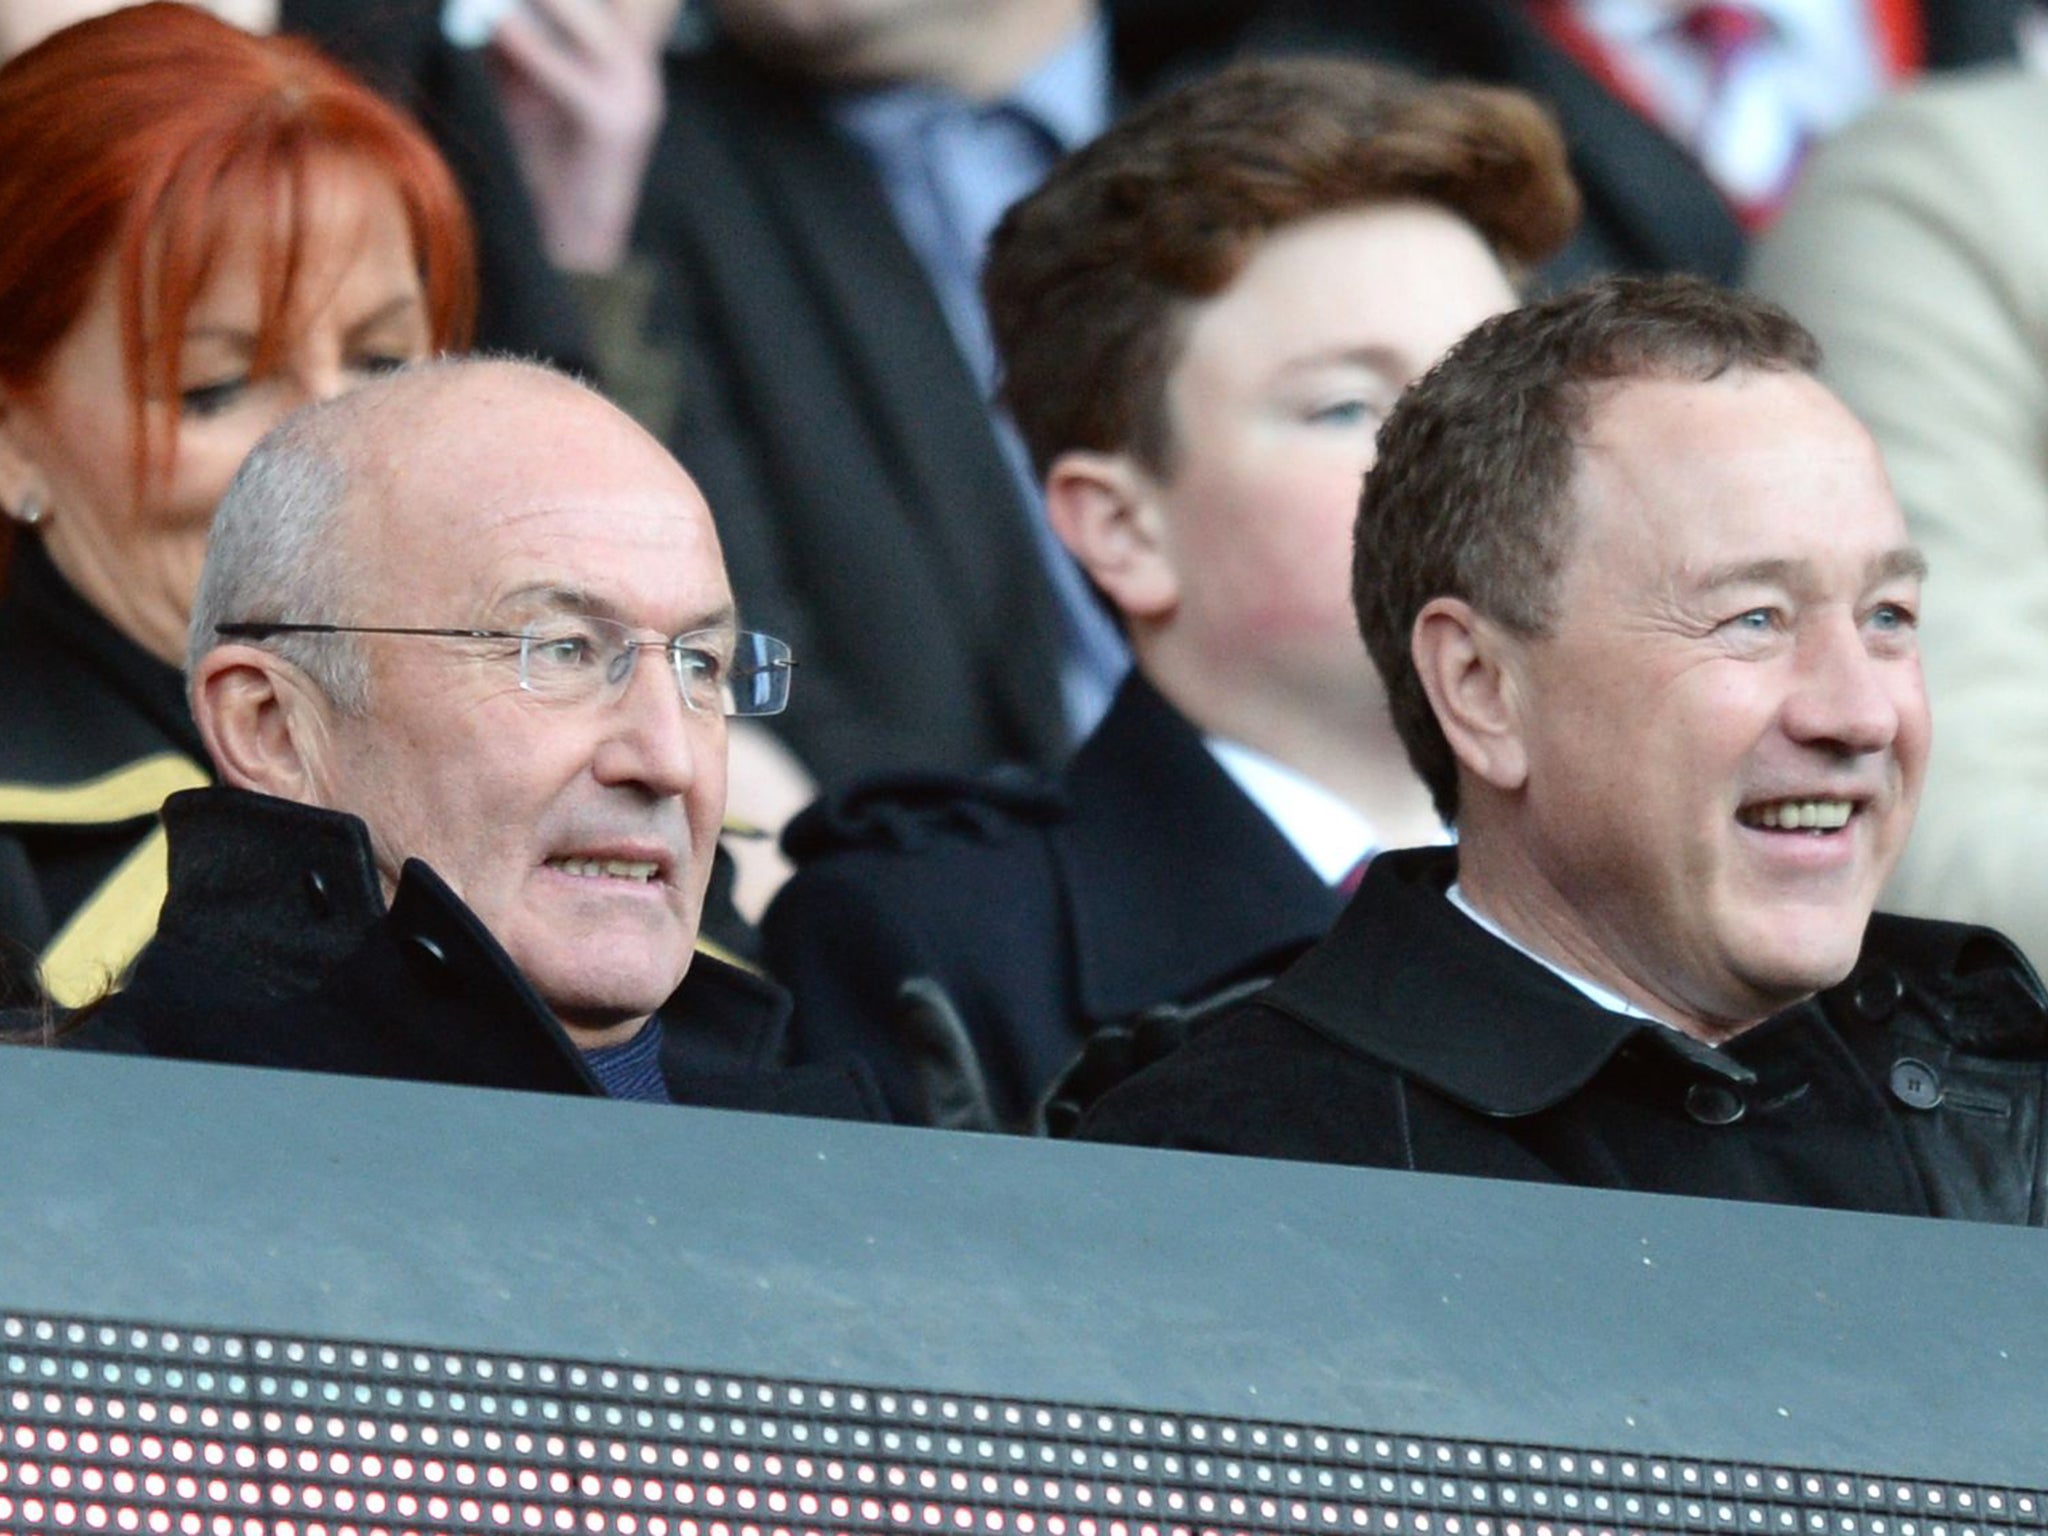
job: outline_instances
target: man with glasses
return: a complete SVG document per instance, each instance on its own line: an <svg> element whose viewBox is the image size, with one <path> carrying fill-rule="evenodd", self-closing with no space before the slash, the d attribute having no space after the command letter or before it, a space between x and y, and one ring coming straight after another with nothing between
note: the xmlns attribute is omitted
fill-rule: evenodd
<svg viewBox="0 0 2048 1536"><path fill-rule="evenodd" d="M686 472L628 417L569 379L527 364L475 362L424 365L292 418L257 447L219 508L195 606L188 672L192 709L223 786L178 797L166 810L171 876L161 927L126 991L98 1007L82 1037L184 1057L658 1100L861 1115L874 1101L860 1068L772 1072L786 1009L779 988L700 949L699 922L724 808L727 717L774 714L786 703L793 662L781 641L740 630L709 510Z"/></svg>

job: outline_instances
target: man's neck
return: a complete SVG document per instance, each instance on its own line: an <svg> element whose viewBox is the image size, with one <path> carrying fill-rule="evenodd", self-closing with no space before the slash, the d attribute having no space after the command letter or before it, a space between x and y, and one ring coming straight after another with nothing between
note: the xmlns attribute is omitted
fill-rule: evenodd
<svg viewBox="0 0 2048 1536"><path fill-rule="evenodd" d="M573 1022L557 1018L573 1046L584 1052L621 1045L633 1039L649 1021L647 1016L614 1024L588 1025Z"/></svg>
<svg viewBox="0 0 2048 1536"><path fill-rule="evenodd" d="M1458 886L1466 909L1505 940L1545 964L1624 1000L1633 1010L1706 1044L1718 1047L1764 1021L1769 1011L1741 1019L1709 1017L1641 983L1615 956L1618 946L1601 942L1562 894L1552 889L1521 855L1515 840L1491 834L1461 814Z"/></svg>

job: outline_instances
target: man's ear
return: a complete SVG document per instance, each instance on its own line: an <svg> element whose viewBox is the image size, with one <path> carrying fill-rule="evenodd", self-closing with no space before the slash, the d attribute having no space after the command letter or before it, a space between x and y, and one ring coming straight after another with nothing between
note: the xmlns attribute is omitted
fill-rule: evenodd
<svg viewBox="0 0 2048 1536"><path fill-rule="evenodd" d="M313 805L326 805L332 706L301 672L276 654L255 645L229 643L215 647L195 666L188 685L193 716L221 781L229 785Z"/></svg>
<svg viewBox="0 0 2048 1536"><path fill-rule="evenodd" d="M1180 585L1166 537L1158 482L1128 454L1076 450L1060 455L1047 474L1045 490L1046 509L1055 532L1096 585L1124 615L1135 620L1158 620L1171 614L1179 602Z"/></svg>
<svg viewBox="0 0 2048 1536"><path fill-rule="evenodd" d="M1527 776L1527 754L1521 726L1515 665L1517 643L1513 637L1458 598L1440 596L1423 606L1411 634L1411 655L1440 726L1462 769L1506 794L1520 789Z"/></svg>

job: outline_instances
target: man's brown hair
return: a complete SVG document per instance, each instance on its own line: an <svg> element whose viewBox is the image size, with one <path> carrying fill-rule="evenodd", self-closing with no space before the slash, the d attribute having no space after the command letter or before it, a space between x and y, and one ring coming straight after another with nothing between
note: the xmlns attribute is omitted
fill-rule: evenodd
<svg viewBox="0 0 2048 1536"><path fill-rule="evenodd" d="M1648 378L1708 382L1736 369L1813 373L1820 362L1818 343L1789 313L1766 301L1726 292L1693 277L1607 278L1493 318L1470 333L1400 399L1377 437L1377 462L1366 478L1354 543L1353 596L1363 637L1383 680L1394 719L1413 766L1430 788L1440 815L1450 823L1458 810L1456 762L1413 665L1412 632L1421 609L1436 597L1453 596L1516 635L1543 636L1555 618L1556 587L1572 544L1571 492L1577 449L1604 386Z"/></svg>
<svg viewBox="0 0 2048 1536"><path fill-rule="evenodd" d="M1328 58L1300 58L1237 64L1138 109L1056 168L1040 189L1011 209L993 235L982 286L1004 372L1003 394L1041 475L1067 450L1130 451L1155 472L1168 469L1172 446L1166 386L1179 355L1189 307L1226 290L1273 231L1319 214L1408 199L1442 206L1470 223L1512 270L1540 260L1560 247L1576 221L1579 203L1558 132L1535 101L1517 92L1471 85L1427 83L1368 63Z"/></svg>

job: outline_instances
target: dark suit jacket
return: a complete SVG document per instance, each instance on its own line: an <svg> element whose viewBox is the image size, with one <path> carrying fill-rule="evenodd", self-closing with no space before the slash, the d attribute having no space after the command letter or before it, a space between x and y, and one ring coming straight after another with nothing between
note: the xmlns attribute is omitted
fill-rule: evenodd
<svg viewBox="0 0 2048 1536"><path fill-rule="evenodd" d="M796 994L795 1059L867 1056L899 1120L926 1118L911 1048L899 1026L898 988L912 976L937 980L957 1008L986 1073L993 1104L1004 1123L1017 1124L1091 1031L1161 1004L1189 1002L1247 975L1267 974L1326 929L1342 903L1214 760L1192 726L1135 673L1053 792L990 784L889 781L818 806L793 824L785 841L801 866L763 920L768 967Z"/></svg>
<svg viewBox="0 0 2048 1536"><path fill-rule="evenodd" d="M2040 1224L2044 1216L2042 1108L2048 1020L2039 982L2011 945L1989 930L1881 916L1873 920L1858 967L1843 983L1711 1050L1663 1026L1608 1011L1456 910L1443 895L1456 868L1452 849L1384 854L1328 936L1252 1002L1217 1019L1179 1051L1104 1096L1080 1126L1088 1139L1647 1191Z"/></svg>

